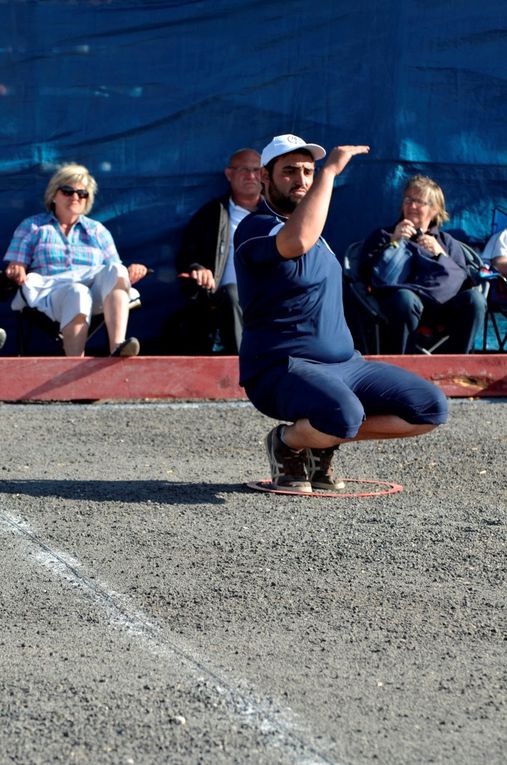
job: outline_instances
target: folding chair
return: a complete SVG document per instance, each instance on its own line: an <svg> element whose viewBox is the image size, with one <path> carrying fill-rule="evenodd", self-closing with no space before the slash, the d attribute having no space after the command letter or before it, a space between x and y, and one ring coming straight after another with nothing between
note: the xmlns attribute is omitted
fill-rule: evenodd
<svg viewBox="0 0 507 765"><path fill-rule="evenodd" d="M387 321L382 313L378 302L361 272L361 265L360 258L363 245L363 241L356 241L348 247L342 259L344 306L347 322L353 337L355 346L362 354L371 355L380 355L380 337L382 328L387 326Z"/></svg>
<svg viewBox="0 0 507 765"><path fill-rule="evenodd" d="M446 342L450 336L446 331L444 325L439 325L434 327L430 327L426 325L420 325L416 331L417 340L415 343L415 349L420 353L426 355L431 355L438 350L438 348Z"/></svg>
<svg viewBox="0 0 507 765"><path fill-rule="evenodd" d="M484 324L483 341L482 352L488 352L488 339L490 327L493 331L498 347L495 352L507 352L507 278L498 272L492 271L489 284L489 293L487 297L487 307Z"/></svg>
<svg viewBox="0 0 507 765"><path fill-rule="evenodd" d="M64 355L62 335L60 329L59 323L50 319L47 315L35 308L29 307L24 300L22 290L18 290L12 305L17 314L16 330L17 334L17 348L19 356L34 355L31 351L37 341L38 350L42 351L35 355ZM105 325L104 314L97 314L92 316L87 339L87 344ZM134 288L130 288L129 311L141 307L141 300L139 292ZM41 342L41 337L46 339Z"/></svg>
<svg viewBox="0 0 507 765"><path fill-rule="evenodd" d="M178 355L212 355L215 351L218 328L218 315L211 291L197 285L187 272L182 272L177 275L180 292L184 302L182 306L173 318L171 332L174 338L174 352Z"/></svg>
<svg viewBox="0 0 507 765"><path fill-rule="evenodd" d="M495 207L492 212L491 235L498 233L506 228L507 228L507 211L499 207Z"/></svg>
<svg viewBox="0 0 507 765"><path fill-rule="evenodd" d="M483 333L482 352L507 352L507 279L492 266L488 264L483 270L482 277L488 283L487 304ZM501 234L507 227L507 210L495 206L492 212L491 231L491 238L489 242L492 246L495 239L499 238ZM488 340L493 335L498 348L488 348ZM491 258L491 246L489 250Z"/></svg>

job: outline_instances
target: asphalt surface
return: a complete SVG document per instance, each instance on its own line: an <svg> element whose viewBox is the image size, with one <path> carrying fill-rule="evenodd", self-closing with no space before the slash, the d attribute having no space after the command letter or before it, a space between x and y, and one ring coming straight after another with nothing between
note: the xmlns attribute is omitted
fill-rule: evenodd
<svg viewBox="0 0 507 765"><path fill-rule="evenodd" d="M437 763L503 765L507 758L505 576L507 401L452 400L450 424L422 438L348 445L340 449L338 472L346 477L377 479L403 484L405 491L387 496L323 499L265 494L247 489L246 482L268 478L262 440L273 423L246 404L92 404L0 405L2 444L0 518L2 561L0 656L0 764L38 765L45 763L267 765L337 765Z"/></svg>

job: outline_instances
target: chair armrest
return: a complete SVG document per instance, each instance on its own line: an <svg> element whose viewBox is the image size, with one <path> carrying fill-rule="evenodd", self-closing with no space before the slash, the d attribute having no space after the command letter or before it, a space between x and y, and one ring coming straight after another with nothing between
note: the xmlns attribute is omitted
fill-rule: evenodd
<svg viewBox="0 0 507 765"><path fill-rule="evenodd" d="M373 318L386 322L386 318L382 313L378 302L375 296L369 292L365 284L357 283L349 283L349 288L353 296L359 303L364 310Z"/></svg>

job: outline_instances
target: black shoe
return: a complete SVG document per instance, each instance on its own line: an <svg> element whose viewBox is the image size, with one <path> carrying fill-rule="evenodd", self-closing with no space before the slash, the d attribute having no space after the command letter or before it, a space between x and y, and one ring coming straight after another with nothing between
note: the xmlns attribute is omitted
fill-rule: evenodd
<svg viewBox="0 0 507 765"><path fill-rule="evenodd" d="M137 356L140 351L140 344L136 337L130 337L119 344L116 348L110 355L112 357L126 357Z"/></svg>
<svg viewBox="0 0 507 765"><path fill-rule="evenodd" d="M265 440L271 472L273 487L305 493L312 493L312 487L307 475L305 463L305 449L298 452L291 449L283 443L280 437L280 431L285 426L279 425L269 432Z"/></svg>
<svg viewBox="0 0 507 765"><path fill-rule="evenodd" d="M334 479L332 468L332 460L334 453L338 447L332 447L325 449L305 449L306 468L309 480L313 489L334 490L346 488L343 481Z"/></svg>

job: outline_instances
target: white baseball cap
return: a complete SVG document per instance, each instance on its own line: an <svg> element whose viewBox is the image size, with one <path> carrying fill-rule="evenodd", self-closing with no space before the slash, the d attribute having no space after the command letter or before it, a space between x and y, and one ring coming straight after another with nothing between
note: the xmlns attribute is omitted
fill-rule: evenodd
<svg viewBox="0 0 507 765"><path fill-rule="evenodd" d="M261 165L265 166L273 159L282 155L302 149L310 151L315 161L323 158L327 155L325 149L319 145L315 144L307 143L300 137L290 134L275 136L269 144L263 149L261 157Z"/></svg>

